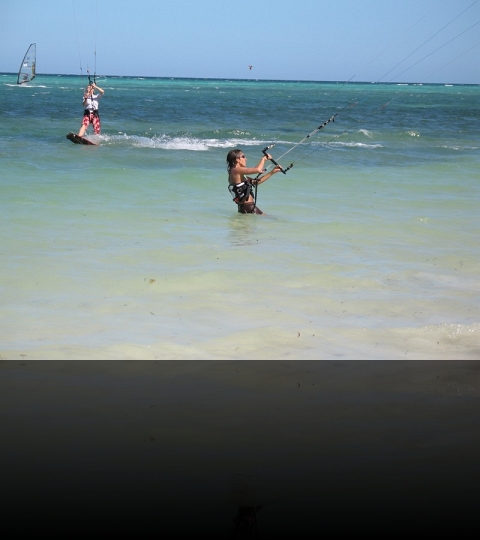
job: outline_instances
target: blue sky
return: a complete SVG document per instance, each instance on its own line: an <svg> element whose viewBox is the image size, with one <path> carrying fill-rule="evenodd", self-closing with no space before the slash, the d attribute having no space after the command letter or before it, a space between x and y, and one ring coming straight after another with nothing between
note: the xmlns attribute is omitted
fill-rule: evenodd
<svg viewBox="0 0 480 540"><path fill-rule="evenodd" d="M398 82L480 83L480 0L308 0L245 0L241 2L222 0L80 0L0 0L0 17L3 25L0 34L0 72L16 72L29 43L37 42L37 73L80 74L96 69L98 75L222 78L245 78L287 80L340 80Z"/></svg>

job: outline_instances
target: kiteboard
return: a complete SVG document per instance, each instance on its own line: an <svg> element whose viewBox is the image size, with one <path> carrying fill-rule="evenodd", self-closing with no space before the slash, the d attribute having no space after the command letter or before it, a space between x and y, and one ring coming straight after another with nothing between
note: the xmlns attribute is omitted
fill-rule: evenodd
<svg viewBox="0 0 480 540"><path fill-rule="evenodd" d="M82 137L81 137L77 134L71 132L66 135L66 138L73 142L77 144L92 145L98 146L98 144L93 142L86 138Z"/></svg>

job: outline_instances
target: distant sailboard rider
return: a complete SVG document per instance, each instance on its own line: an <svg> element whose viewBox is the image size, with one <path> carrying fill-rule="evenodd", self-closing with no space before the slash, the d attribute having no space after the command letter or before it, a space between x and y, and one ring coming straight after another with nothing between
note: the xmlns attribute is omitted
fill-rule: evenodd
<svg viewBox="0 0 480 540"><path fill-rule="evenodd" d="M229 152L226 158L229 184L228 188L232 196L234 201L238 206L238 212L245 214L264 214L257 206L253 192L253 188L266 181L274 174L282 170L280 166L276 166L269 172L260 177L254 178L246 177L247 174L255 174L259 175L266 171L265 166L266 161L272 159L269 154L264 154L256 167L246 167L247 159L242 150L238 149L234 149Z"/></svg>
<svg viewBox="0 0 480 540"><path fill-rule="evenodd" d="M104 94L104 90L97 86L95 82L90 82L86 88L84 94L83 101L84 113L82 123L78 135L83 137L89 125L93 124L95 134L100 134L101 126L99 114L98 99ZM94 93L96 89L99 93Z"/></svg>

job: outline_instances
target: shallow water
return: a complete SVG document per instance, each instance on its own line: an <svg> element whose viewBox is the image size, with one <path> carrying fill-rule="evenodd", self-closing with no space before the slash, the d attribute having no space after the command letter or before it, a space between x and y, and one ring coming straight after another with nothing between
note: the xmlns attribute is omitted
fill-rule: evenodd
<svg viewBox="0 0 480 540"><path fill-rule="evenodd" d="M16 87L13 75L0 75L1 121L0 147L2 205L0 282L2 299L1 358L59 358L476 358L480 358L480 249L478 243L479 161L478 86L398 85L120 78L111 77L97 82L106 92L100 103L102 127L98 148L70 144L65 135L80 128L83 79L79 77L39 75L28 87ZM286 176L278 174L258 189L258 204L266 216L238 215L226 186L225 155L231 148L242 147L252 165L260 158L262 147L277 142L271 153L285 165L295 162ZM337 119L282 159L282 154L335 113Z"/></svg>

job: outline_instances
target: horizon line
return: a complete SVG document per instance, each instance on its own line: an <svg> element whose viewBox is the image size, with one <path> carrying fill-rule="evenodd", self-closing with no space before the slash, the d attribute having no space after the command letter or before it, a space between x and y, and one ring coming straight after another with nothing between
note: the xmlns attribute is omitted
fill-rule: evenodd
<svg viewBox="0 0 480 540"><path fill-rule="evenodd" d="M95 75L96 78L119 78L142 79L184 80L238 81L245 82L283 82L306 83L319 83L323 84L327 83L342 84L368 84L391 85L442 85L479 86L480 83L465 83L437 82L391 81L387 82L383 81L355 81L333 80L288 79L273 79L251 78L212 77L195 77L173 76L155 76L133 75L118 75L106 74L104 75ZM60 73L36 73L36 79L40 76L50 76L81 77L92 77L92 75ZM17 76L17 72L0 72L0 76L7 75Z"/></svg>

